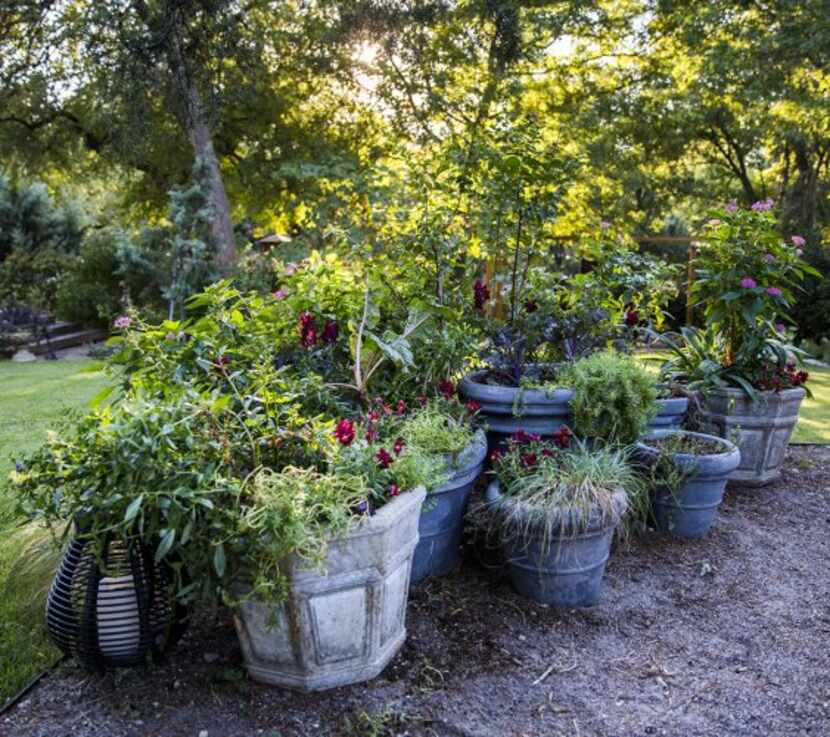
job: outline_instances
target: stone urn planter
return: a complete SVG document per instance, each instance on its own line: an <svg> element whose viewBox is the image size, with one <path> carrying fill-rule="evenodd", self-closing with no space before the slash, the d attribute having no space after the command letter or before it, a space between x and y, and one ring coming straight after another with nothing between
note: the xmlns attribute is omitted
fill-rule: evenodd
<svg viewBox="0 0 830 737"><path fill-rule="evenodd" d="M656 403L659 411L649 424L649 430L654 431L664 429L677 428L681 427L683 420L688 408L689 402L688 397L670 397L666 398L657 398Z"/></svg>
<svg viewBox="0 0 830 737"><path fill-rule="evenodd" d="M380 673L397 653L406 638L405 618L413 553L418 540L418 521L426 490L421 487L396 498L344 536L330 541L323 569L308 569L299 558L289 561L292 590L287 601L279 605L253 600L242 602L234 617L247 671L253 679L265 683L307 691L321 690L368 680ZM236 594L245 594L244 586Z"/></svg>
<svg viewBox="0 0 830 737"><path fill-rule="evenodd" d="M552 526L559 531L546 545L541 534L535 536L527 531L520 540L504 536L502 547L512 585L518 593L542 604L557 607L584 607L594 605L598 600L614 531L627 509L627 493L621 489L613 496L614 514L609 518L604 518L597 510L586 520L571 512ZM501 495L498 481L492 481L485 493L485 501L497 515L499 508L514 503ZM521 510L513 509L512 514L521 514Z"/></svg>
<svg viewBox="0 0 830 737"><path fill-rule="evenodd" d="M568 389L555 389L550 391L512 387L485 383L486 371L478 371L467 375L459 384L459 392L465 399L475 401L481 405L478 416L486 423L488 442L491 450L520 429L546 437L552 435L560 426L573 424L570 403L574 393Z"/></svg>
<svg viewBox="0 0 830 737"><path fill-rule="evenodd" d="M703 427L710 433L735 442L739 447L741 455L740 464L730 477L730 481L750 486L761 486L771 483L779 477L786 450L793 430L797 422L800 405L806 393L801 387L774 392L758 392L758 400L753 400L740 389L719 389L711 391L701 397Z"/></svg>
<svg viewBox="0 0 830 737"><path fill-rule="evenodd" d="M671 457L682 478L677 489L656 488L652 500L652 509L656 528L662 532L685 538L703 537L708 534L715 520L718 508L722 501L727 480L739 465L741 456L739 449L732 443L725 439L701 433L668 430L651 433L636 446L636 454L647 463L655 461L660 452L654 443L674 436L689 441L688 448L694 452L671 452Z"/></svg>
<svg viewBox="0 0 830 737"><path fill-rule="evenodd" d="M412 566L411 583L415 584L428 576L446 575L455 568L458 562L463 519L470 494L483 469L487 454L487 440L483 431L479 430L470 444L458 456L456 463L450 467L451 477L443 484L429 493L421 509L419 528L419 539L414 555Z"/></svg>

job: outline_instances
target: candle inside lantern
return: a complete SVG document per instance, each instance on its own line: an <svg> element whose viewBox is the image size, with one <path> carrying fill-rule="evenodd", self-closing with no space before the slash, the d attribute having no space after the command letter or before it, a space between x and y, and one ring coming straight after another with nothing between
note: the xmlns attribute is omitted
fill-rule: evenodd
<svg viewBox="0 0 830 737"><path fill-rule="evenodd" d="M97 624L99 649L105 657L115 659L137 655L140 639L140 626L138 605L134 579L132 575L117 577L102 577L99 583L97 599Z"/></svg>

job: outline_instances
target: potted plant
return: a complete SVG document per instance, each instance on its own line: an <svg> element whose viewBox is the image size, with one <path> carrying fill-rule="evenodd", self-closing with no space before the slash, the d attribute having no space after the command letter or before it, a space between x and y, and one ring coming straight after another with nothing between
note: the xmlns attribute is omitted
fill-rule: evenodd
<svg viewBox="0 0 830 737"><path fill-rule="evenodd" d="M685 330L664 342L675 354L664 368L664 374L701 391L701 415L704 429L725 438L736 437L741 451L741 462L731 479L749 485L764 485L776 479L804 396L808 373L798 370L795 362L801 352L783 341L784 323L792 321L788 313L794 300L793 293L805 275L817 273L801 257L802 237L794 235L785 243L777 231L770 199L743 210L733 203L713 214L706 242L702 244L694 264L698 273L690 295L693 304L702 308L708 327L706 331Z"/></svg>
<svg viewBox="0 0 830 737"><path fill-rule="evenodd" d="M483 430L473 430L471 422L479 408L473 403L463 405L456 400L441 397L428 402L402 424L401 435L406 445L431 456L440 458L444 465L443 472L427 484L428 496L422 508L419 526L419 541L414 554L411 583L415 584L427 576L443 576L455 568L458 562L463 520L469 497L477 480L482 472L487 455L487 442Z"/></svg>
<svg viewBox="0 0 830 737"><path fill-rule="evenodd" d="M572 427L578 436L595 441L625 445L632 443L644 434L657 413L657 389L651 374L642 363L631 356L608 349L583 358L570 365L562 374L561 381L572 390L571 406L573 417Z"/></svg>
<svg viewBox="0 0 830 737"><path fill-rule="evenodd" d="M650 420L648 426L650 431L665 429L680 428L688 411L690 400L686 389L675 384L657 384L656 412Z"/></svg>
<svg viewBox="0 0 830 737"><path fill-rule="evenodd" d="M656 529L680 537L702 537L708 534L714 521L728 479L740 463L740 452L734 444L721 438L700 433L674 430L665 430L652 433L636 445L636 452L646 467L652 491L652 511Z"/></svg>
<svg viewBox="0 0 830 737"><path fill-rule="evenodd" d="M248 674L261 682L308 691L325 689L367 680L378 674L395 655L405 639L405 616L412 556L418 537L418 517L426 491L421 485L406 493L389 492L387 503L380 505L364 477L349 472L323 473L314 470L289 467L278 473L263 470L253 481L251 500L240 521L235 560L241 577L232 590L237 604L234 618Z"/></svg>
<svg viewBox="0 0 830 737"><path fill-rule="evenodd" d="M541 603L559 607L589 606L597 602L614 531L629 507L629 496L639 485L624 450L607 447L589 450L585 445L571 441L571 433L564 427L548 441L526 432L517 433L494 461L494 478L485 493L486 512L497 531L507 563L511 582L519 593Z"/></svg>

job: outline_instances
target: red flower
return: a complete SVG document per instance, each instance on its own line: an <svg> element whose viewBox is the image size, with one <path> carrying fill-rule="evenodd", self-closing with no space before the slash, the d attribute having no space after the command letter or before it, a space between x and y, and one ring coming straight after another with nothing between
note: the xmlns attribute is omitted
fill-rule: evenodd
<svg viewBox="0 0 830 737"><path fill-rule="evenodd" d="M380 412L376 410L373 410L369 412L368 416L368 420L371 422L376 422L381 419L379 418L381 417Z"/></svg>
<svg viewBox="0 0 830 737"><path fill-rule="evenodd" d="M396 455L400 455L404 447L405 443L402 437L398 437L395 441L393 448Z"/></svg>
<svg viewBox="0 0 830 737"><path fill-rule="evenodd" d="M536 453L532 452L521 454L521 461L522 465L526 468L532 468L536 466L538 462L538 459Z"/></svg>
<svg viewBox="0 0 830 737"><path fill-rule="evenodd" d="M573 434L569 427L565 426L562 426L552 434L552 439L557 446L561 448L569 448Z"/></svg>
<svg viewBox="0 0 830 737"><path fill-rule="evenodd" d="M427 396L425 395L418 395L417 400L422 407L427 405L428 401L429 401Z"/></svg>
<svg viewBox="0 0 830 737"><path fill-rule="evenodd" d="M355 437L355 429L353 421L346 419L342 419L337 425L333 434L342 445L349 446L353 441Z"/></svg>
<svg viewBox="0 0 830 737"><path fill-rule="evenodd" d="M376 458L378 465L381 469L386 469L390 466L394 459L385 448L381 448L376 454Z"/></svg>
<svg viewBox="0 0 830 737"><path fill-rule="evenodd" d="M395 497L399 495L400 493L400 489L397 484L393 483L389 486L389 494L391 497Z"/></svg>
<svg viewBox="0 0 830 737"><path fill-rule="evenodd" d="M535 433L527 433L524 429L520 429L511 436L510 441L515 444L520 445L525 445L534 442L538 442L541 438L541 436Z"/></svg>
<svg viewBox="0 0 830 737"><path fill-rule="evenodd" d="M474 301L475 309L479 311L483 309L484 305L490 297L490 289L479 279L477 279L474 284Z"/></svg>
<svg viewBox="0 0 830 737"><path fill-rule="evenodd" d="M230 365L231 361L230 357L224 354L222 354L217 357L216 362L216 367L218 371L224 375L227 375L227 367Z"/></svg>
<svg viewBox="0 0 830 737"><path fill-rule="evenodd" d="M370 425L367 429L365 435L365 439L369 442L374 442L379 438L380 434L378 430L374 426Z"/></svg>
<svg viewBox="0 0 830 737"><path fill-rule="evenodd" d="M321 341L326 344L335 343L339 335L339 326L336 321L328 320L325 323L321 336Z"/></svg>
<svg viewBox="0 0 830 737"><path fill-rule="evenodd" d="M300 343L304 348L310 348L314 346L317 340L317 332L315 324L315 318L313 314L309 312L303 312L300 316L299 321Z"/></svg>
<svg viewBox="0 0 830 737"><path fill-rule="evenodd" d="M625 324L630 327L635 326L639 321L639 315L637 311L633 310L629 310L625 316Z"/></svg>
<svg viewBox="0 0 830 737"><path fill-rule="evenodd" d="M398 415L404 415L407 411L407 403L403 400L398 400L396 407L396 411Z"/></svg>
<svg viewBox="0 0 830 737"><path fill-rule="evenodd" d="M476 414L481 408L481 404L474 400L469 400L465 406L470 414Z"/></svg>
<svg viewBox="0 0 830 737"><path fill-rule="evenodd" d="M437 386L439 392L445 399L449 400L455 395L456 391L456 387L454 383L450 380L444 379L439 382Z"/></svg>
<svg viewBox="0 0 830 737"><path fill-rule="evenodd" d="M531 300L527 300L524 305L525 311L528 313L535 313L538 309L538 305L535 301Z"/></svg>
<svg viewBox="0 0 830 737"><path fill-rule="evenodd" d="M500 450L496 449L491 452L490 456L490 460L493 462L497 461L503 456L503 452Z"/></svg>

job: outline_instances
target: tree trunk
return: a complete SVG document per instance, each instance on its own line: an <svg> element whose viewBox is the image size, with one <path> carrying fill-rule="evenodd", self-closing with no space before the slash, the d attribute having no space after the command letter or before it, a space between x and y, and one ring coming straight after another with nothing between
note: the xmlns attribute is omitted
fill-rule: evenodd
<svg viewBox="0 0 830 737"><path fill-rule="evenodd" d="M210 191L210 199L214 214L212 225L212 230L216 251L216 261L222 276L230 273L236 261L236 243L230 211L230 206L223 180L218 158L213 143L211 131L207 123L205 114L198 91L191 85L188 91L188 102L189 112L187 124L187 132L196 156L204 162L207 168Z"/></svg>

